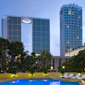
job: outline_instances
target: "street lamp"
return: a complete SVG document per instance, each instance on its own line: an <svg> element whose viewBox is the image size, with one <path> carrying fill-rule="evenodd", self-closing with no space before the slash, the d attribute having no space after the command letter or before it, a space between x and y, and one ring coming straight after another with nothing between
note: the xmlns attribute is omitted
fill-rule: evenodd
<svg viewBox="0 0 85 85"><path fill-rule="evenodd" d="M63 69L65 69L65 66L62 66Z"/></svg>
<svg viewBox="0 0 85 85"><path fill-rule="evenodd" d="M53 66L51 66L51 72L53 70Z"/></svg>

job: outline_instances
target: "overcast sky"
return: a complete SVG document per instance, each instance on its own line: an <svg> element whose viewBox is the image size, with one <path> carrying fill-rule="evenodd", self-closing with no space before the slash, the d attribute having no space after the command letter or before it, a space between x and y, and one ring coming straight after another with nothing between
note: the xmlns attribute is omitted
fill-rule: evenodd
<svg viewBox="0 0 85 85"><path fill-rule="evenodd" d="M8 15L19 16L25 16L32 17L37 18L35 17L42 18L46 18L50 19L50 48L51 54L55 56L59 56L60 54L60 22L59 15L60 7L65 4L67 4L74 3L80 5L78 6L82 6L83 10L83 42L85 42L85 0L0 0L0 24L1 22L2 14ZM27 24L22 24L22 42L23 42L25 46L25 50L27 50L31 52L32 48L31 50L32 46L31 35L32 32L31 25ZM0 37L1 35L1 23L0 25Z"/></svg>

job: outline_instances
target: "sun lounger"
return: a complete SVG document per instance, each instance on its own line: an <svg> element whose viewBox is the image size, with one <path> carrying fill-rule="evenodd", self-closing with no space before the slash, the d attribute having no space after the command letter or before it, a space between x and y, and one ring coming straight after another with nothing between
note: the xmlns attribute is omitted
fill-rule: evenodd
<svg viewBox="0 0 85 85"><path fill-rule="evenodd" d="M65 75L63 75L58 77L62 78L68 75L68 73L63 74Z"/></svg>
<svg viewBox="0 0 85 85"><path fill-rule="evenodd" d="M69 76L65 76L64 78L70 78L74 75L71 73L70 72Z"/></svg>
<svg viewBox="0 0 85 85"><path fill-rule="evenodd" d="M78 74L74 77L75 76L71 77L72 79L76 79L80 77L80 74Z"/></svg>
<svg viewBox="0 0 85 85"><path fill-rule="evenodd" d="M83 76L76 78L79 79L85 79L85 74L81 75Z"/></svg>

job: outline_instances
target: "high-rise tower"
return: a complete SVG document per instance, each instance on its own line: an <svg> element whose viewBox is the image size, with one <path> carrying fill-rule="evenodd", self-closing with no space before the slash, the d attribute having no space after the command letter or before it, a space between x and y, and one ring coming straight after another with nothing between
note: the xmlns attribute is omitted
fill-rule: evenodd
<svg viewBox="0 0 85 85"><path fill-rule="evenodd" d="M23 23L32 24L32 52L35 52L37 54L41 53L41 50L45 50L44 49L48 51L49 53L50 51L50 20L48 19L42 19L36 18L24 17L10 16L5 15L3 16L2 17L2 38L9 39L7 40L14 41L20 41L21 43L21 33L22 29L20 28L22 28L21 24ZM25 19L28 19L28 21L25 21Z"/></svg>
<svg viewBox="0 0 85 85"><path fill-rule="evenodd" d="M64 53L68 51L79 47L82 46L82 7L79 6L74 3L74 4L63 5L61 8L60 13L60 55L63 56L66 54Z"/></svg>

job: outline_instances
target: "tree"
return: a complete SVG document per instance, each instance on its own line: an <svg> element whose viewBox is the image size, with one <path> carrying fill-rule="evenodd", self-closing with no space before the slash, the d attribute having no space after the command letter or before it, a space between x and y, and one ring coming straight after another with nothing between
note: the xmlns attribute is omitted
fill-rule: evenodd
<svg viewBox="0 0 85 85"><path fill-rule="evenodd" d="M50 68L50 64L52 57L52 55L48 52L45 50L43 51L41 51L42 63L42 67L45 68Z"/></svg>
<svg viewBox="0 0 85 85"><path fill-rule="evenodd" d="M78 53L78 55L72 57L69 61L62 64L64 67L65 65L65 71L70 72L84 72L85 64L85 49L81 51ZM61 70L61 67L59 67L59 70Z"/></svg>
<svg viewBox="0 0 85 85"><path fill-rule="evenodd" d="M11 69L17 67L16 64L16 62L14 62L15 60L16 55L18 60L18 57L22 55L23 53L24 48L23 43L17 41L15 42L11 42L9 46L9 50L8 54L11 55L11 63L10 70L13 70Z"/></svg>
<svg viewBox="0 0 85 85"><path fill-rule="evenodd" d="M10 42L6 39L0 38L0 64L1 66L0 73L2 69L4 71L6 68L6 64L5 66L7 55L6 57L6 52L10 44Z"/></svg>

